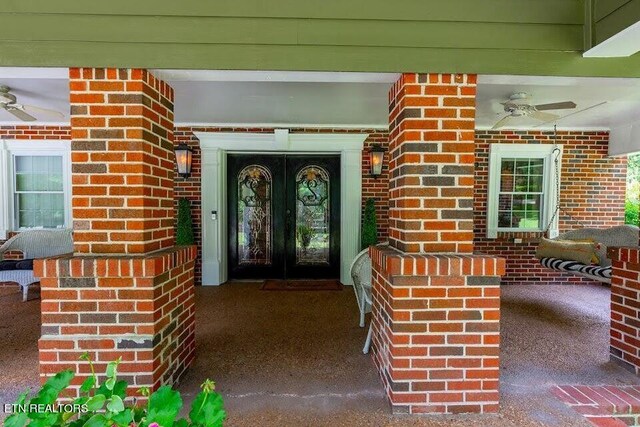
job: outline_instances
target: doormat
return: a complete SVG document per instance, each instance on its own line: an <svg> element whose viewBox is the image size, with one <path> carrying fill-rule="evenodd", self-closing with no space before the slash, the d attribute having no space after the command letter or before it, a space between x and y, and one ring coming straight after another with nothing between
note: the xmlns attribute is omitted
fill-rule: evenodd
<svg viewBox="0 0 640 427"><path fill-rule="evenodd" d="M343 285L337 280L308 280L310 279L290 280L267 279L261 287L260 290L277 291L340 291L343 289Z"/></svg>

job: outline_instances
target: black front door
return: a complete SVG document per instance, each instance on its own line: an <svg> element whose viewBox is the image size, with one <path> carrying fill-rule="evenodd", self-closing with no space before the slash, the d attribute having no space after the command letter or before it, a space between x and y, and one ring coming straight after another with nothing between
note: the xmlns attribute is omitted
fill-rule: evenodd
<svg viewBox="0 0 640 427"><path fill-rule="evenodd" d="M229 248L229 275L231 279L252 278L280 278L284 279L315 278L339 278L340 188L340 156L316 155L229 155L227 164Z"/></svg>

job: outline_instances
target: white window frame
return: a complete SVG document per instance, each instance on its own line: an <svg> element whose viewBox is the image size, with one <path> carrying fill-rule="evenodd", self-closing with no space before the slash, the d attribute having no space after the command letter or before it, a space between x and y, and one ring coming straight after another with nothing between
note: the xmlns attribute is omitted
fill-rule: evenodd
<svg viewBox="0 0 640 427"><path fill-rule="evenodd" d="M65 227L70 228L72 223L71 200L71 143L67 140L0 140L0 177L0 190L3 194L0 198L0 239L6 239L8 231L19 231L15 223L14 200L14 156L51 156L58 155L62 156L63 183L65 214Z"/></svg>
<svg viewBox="0 0 640 427"><path fill-rule="evenodd" d="M497 238L498 232L543 232L548 224L556 207L556 175L554 162L556 156L553 150L557 147L551 144L505 144L495 143L490 145L488 190L487 199L487 238ZM503 158L540 158L544 160L543 173L543 193L541 227L532 229L505 227L498 227L498 196L500 192L500 184L501 164ZM558 215L556 215L549 229L548 236L553 237L558 236ZM558 179L559 181L562 161L562 146L557 146L559 150L558 159Z"/></svg>

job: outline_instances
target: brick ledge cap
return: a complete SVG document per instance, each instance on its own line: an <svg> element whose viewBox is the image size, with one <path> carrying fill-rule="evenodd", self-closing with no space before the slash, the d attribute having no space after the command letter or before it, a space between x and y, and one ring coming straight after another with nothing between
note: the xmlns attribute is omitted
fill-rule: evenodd
<svg viewBox="0 0 640 427"><path fill-rule="evenodd" d="M640 247L632 247L607 247L607 256L613 261L627 262L634 263L640 263Z"/></svg>
<svg viewBox="0 0 640 427"><path fill-rule="evenodd" d="M501 276L505 273L506 265L506 260L500 257L478 253L405 253L387 245L370 246L369 253L373 264L383 268L388 275L412 275L416 276L429 275L452 276Z"/></svg>
<svg viewBox="0 0 640 427"><path fill-rule="evenodd" d="M108 271L114 268L120 272L120 265L126 265L130 272L143 270L142 277L152 277L163 273L175 267L195 260L197 253L197 248L194 244L189 246L176 246L145 254L116 255L68 254L34 261L34 275L39 278L52 277L97 277L97 271L103 270Z"/></svg>

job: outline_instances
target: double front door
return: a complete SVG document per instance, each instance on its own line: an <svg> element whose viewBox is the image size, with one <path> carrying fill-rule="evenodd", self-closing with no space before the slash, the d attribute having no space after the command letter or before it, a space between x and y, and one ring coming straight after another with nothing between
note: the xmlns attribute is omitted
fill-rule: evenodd
<svg viewBox="0 0 640 427"><path fill-rule="evenodd" d="M339 278L340 188L340 157L324 155L256 155L229 155L227 159L229 242L229 275L231 279L266 278L296 279L307 278Z"/></svg>

